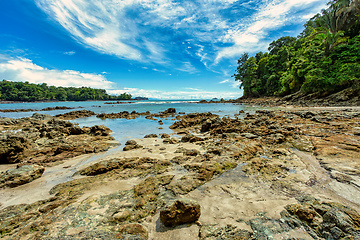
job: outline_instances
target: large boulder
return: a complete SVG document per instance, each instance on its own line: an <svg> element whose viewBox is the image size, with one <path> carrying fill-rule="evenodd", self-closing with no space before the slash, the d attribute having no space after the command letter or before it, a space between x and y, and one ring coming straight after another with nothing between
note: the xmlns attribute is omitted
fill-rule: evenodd
<svg viewBox="0 0 360 240"><path fill-rule="evenodd" d="M9 187L11 188L28 183L36 179L41 177L45 169L43 166L35 165L36 164L32 165L25 165L18 168L10 169L4 172L0 172L0 189Z"/></svg>
<svg viewBox="0 0 360 240"><path fill-rule="evenodd" d="M178 199L166 205L160 212L160 218L163 224L168 227L174 227L178 225L189 223L192 223L198 220L201 214L200 209L200 205L196 201L188 199Z"/></svg>

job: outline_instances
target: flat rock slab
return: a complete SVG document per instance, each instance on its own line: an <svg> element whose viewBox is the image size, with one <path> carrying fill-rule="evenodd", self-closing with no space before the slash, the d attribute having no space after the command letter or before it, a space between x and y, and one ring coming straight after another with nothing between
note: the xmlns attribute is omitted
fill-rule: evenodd
<svg viewBox="0 0 360 240"><path fill-rule="evenodd" d="M167 204L160 212L160 218L163 224L168 227L174 227L178 225L189 223L192 223L198 220L201 214L200 208L200 204L193 200L187 199L178 199Z"/></svg>
<svg viewBox="0 0 360 240"><path fill-rule="evenodd" d="M16 187L30 182L36 179L41 177L45 169L43 166L40 166L35 164L33 165L25 165L18 168L10 169L4 172L0 172L0 190L1 188L12 187Z"/></svg>

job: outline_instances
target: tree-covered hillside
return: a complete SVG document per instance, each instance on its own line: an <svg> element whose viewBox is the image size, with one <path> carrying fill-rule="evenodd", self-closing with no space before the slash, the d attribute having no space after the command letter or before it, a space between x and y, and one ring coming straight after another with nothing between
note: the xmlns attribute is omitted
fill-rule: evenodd
<svg viewBox="0 0 360 240"><path fill-rule="evenodd" d="M76 88L74 87L61 87L49 86L45 83L41 84L33 84L26 82L14 82L4 80L0 82L0 99L4 101L45 101L49 100L68 101L74 101L97 100L124 100L131 99L131 95L126 93L116 96L112 96L107 94L106 90L102 89L95 89L87 87Z"/></svg>
<svg viewBox="0 0 360 240"><path fill-rule="evenodd" d="M304 25L305 29L297 38L291 37L283 37L271 43L266 53L260 52L251 57L245 52L238 61L238 65L235 75L234 73L235 80L241 82L241 86L244 90L244 97L279 96L283 96L296 92L300 90L305 93L319 92L325 95L339 91L349 87L360 89L360 0L333 0L328 3L328 8L324 10L312 18Z"/></svg>

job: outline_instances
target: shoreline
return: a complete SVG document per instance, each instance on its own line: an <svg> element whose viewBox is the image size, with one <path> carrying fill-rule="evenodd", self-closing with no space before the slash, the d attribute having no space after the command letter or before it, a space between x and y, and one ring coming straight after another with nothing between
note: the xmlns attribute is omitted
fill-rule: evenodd
<svg viewBox="0 0 360 240"><path fill-rule="evenodd" d="M124 151L120 148L101 153L77 156L58 164L46 166L44 175L33 181L15 188L0 189L0 214L5 214L9 211L21 211L24 216L36 213L23 223L17 222L16 217L6 218L0 227L7 226L8 233L3 235L4 239L20 236L47 237L57 234L61 237L101 236L104 232L118 234L116 226L136 227L131 236L146 232L147 239L159 239L180 238L185 235L193 239L211 239L217 231L219 237L228 238L234 234L246 236L250 239L265 236L277 239L290 236L307 239L324 236L332 230L323 224L328 222L326 212L335 212L342 215L360 216L360 192L357 188L360 144L360 107L319 107L315 108L287 106L278 109L260 110L253 114L248 113L242 118L220 118L216 114L202 113L180 115L170 128L181 137L167 136L151 136L135 140L134 150ZM198 202L203 210L198 223L171 228L163 226L159 218L159 212L166 202L175 198L189 198ZM26 211L19 205L7 208L12 195L20 195L35 191L38 195L30 201L17 200L13 203L28 203ZM41 189L41 182L57 179L62 174L67 181ZM350 221L347 230L340 229L345 236L357 236L356 223ZM40 230L32 231L8 225L8 221L34 226ZM48 216L52 216L52 222L41 225L35 223L44 221ZM142 190L141 194L135 191L140 185ZM291 227L291 221L296 223L298 227ZM93 155L95 161L89 162ZM44 227L50 231L42 231Z"/></svg>

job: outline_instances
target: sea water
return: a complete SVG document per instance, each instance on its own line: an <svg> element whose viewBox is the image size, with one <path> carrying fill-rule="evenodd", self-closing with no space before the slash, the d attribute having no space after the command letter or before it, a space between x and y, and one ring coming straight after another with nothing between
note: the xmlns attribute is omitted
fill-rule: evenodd
<svg viewBox="0 0 360 240"><path fill-rule="evenodd" d="M175 108L177 113L181 112L190 113L198 113L209 112L217 114L221 117L226 116L231 117L243 110L251 113L257 110L258 108L241 104L223 103L209 103L201 104L193 100L147 100L145 101L132 101L132 104L127 102L120 104L105 104L105 101L68 102L51 102L29 103L22 103L0 104L0 109L30 109L39 110L50 107L62 106L74 108L74 109L47 111L17 112L10 112L8 113L0 112L0 117L19 118L28 117L32 116L35 112L52 115L52 116L76 110L90 110L97 114L104 113L116 113L124 111L133 112L131 111L157 113L162 112L169 108ZM101 119L94 116L86 118L79 118L70 122L77 123L81 127L85 126L104 125L108 127L113 131L112 136L123 145L127 140L135 138L142 138L147 134L153 133L157 134L166 133L171 134L174 132L168 127L176 121L172 118L162 119L164 125L159 125L158 121L150 120L143 117L129 120L125 119Z"/></svg>

